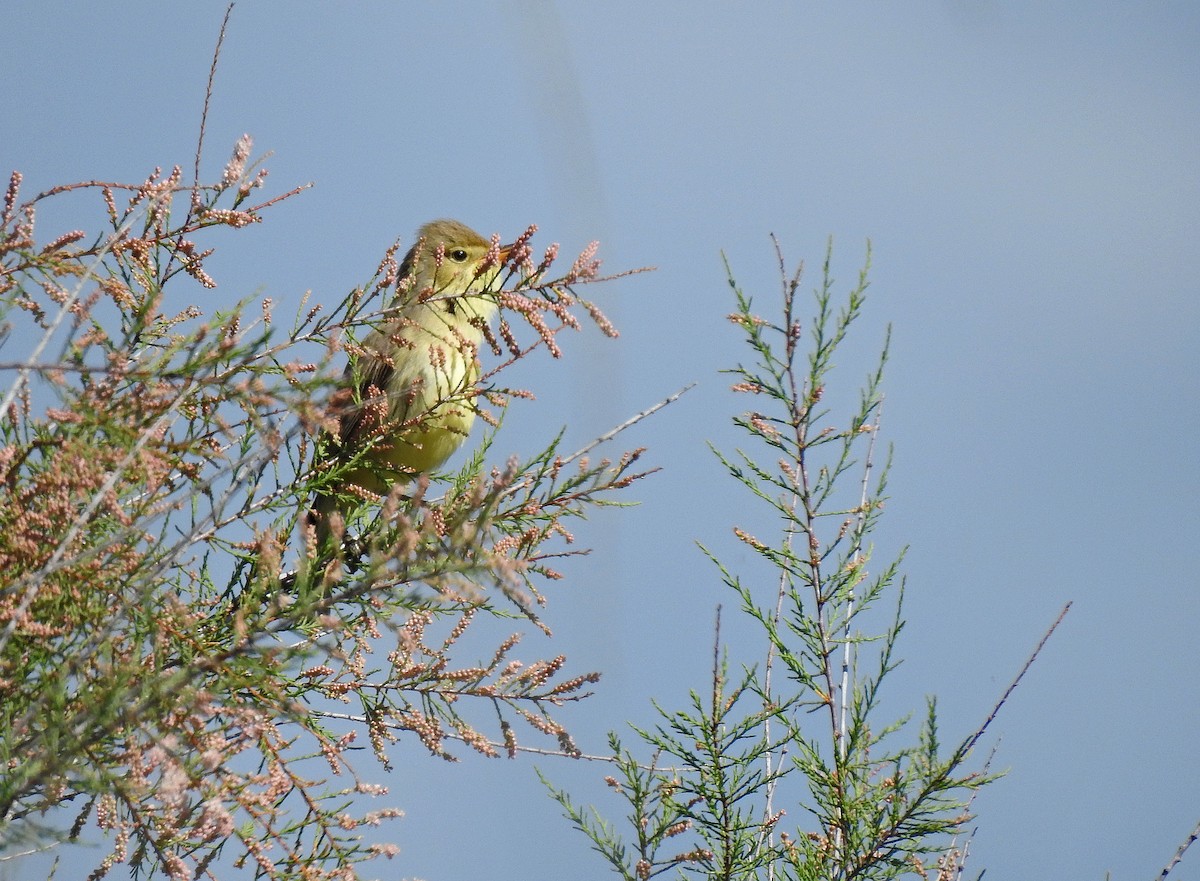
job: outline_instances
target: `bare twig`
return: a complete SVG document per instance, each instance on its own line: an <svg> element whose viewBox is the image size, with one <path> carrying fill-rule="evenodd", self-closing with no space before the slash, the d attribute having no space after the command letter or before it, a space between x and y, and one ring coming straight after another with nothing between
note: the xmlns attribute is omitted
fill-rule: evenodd
<svg viewBox="0 0 1200 881"><path fill-rule="evenodd" d="M208 76L198 135L196 151L194 159L194 173L193 190L199 190L200 165L210 103L212 97L216 72L223 43L232 12L235 4L231 2L227 8L221 25Z"/></svg>
<svg viewBox="0 0 1200 881"><path fill-rule="evenodd" d="M964 743L958 751L964 755L975 746L998 715L999 711L1016 689L1023 678L1032 666L1052 635L1064 619L1073 603L1069 601L1063 608L1053 623L1042 637L1018 674L995 705L983 723Z"/></svg>
<svg viewBox="0 0 1200 881"><path fill-rule="evenodd" d="M563 464L572 462L586 455L600 445L612 439L629 428L672 403L696 386L696 382L692 382L673 394L631 417L624 422L594 439L582 448L564 459Z"/></svg>
<svg viewBox="0 0 1200 881"><path fill-rule="evenodd" d="M1180 862L1184 854L1193 842L1200 838L1200 824L1199 822L1189 835L1177 850L1170 862L1163 868L1162 872L1158 875L1158 879L1165 879L1176 865Z"/></svg>

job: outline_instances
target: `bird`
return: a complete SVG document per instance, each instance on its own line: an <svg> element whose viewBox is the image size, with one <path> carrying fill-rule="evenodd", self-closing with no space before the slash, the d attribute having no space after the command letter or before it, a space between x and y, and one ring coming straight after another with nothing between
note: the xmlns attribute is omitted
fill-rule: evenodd
<svg viewBox="0 0 1200 881"><path fill-rule="evenodd" d="M442 465L463 444L475 419L474 389L479 377L478 349L484 338L484 329L499 312L496 296L502 270L513 246L498 248L460 221L443 219L423 224L399 268L396 297L362 341L359 353L349 361L332 400L338 432L317 445L327 459L350 465L333 484L318 491L307 519L314 528L318 547L328 552L333 514L349 515L362 502L353 487L380 495Z"/></svg>

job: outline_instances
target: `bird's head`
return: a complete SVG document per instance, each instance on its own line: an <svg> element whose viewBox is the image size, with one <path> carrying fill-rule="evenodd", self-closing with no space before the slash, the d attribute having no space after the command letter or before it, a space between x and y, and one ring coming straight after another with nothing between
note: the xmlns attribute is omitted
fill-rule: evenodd
<svg viewBox="0 0 1200 881"><path fill-rule="evenodd" d="M455 220L443 219L427 223L419 229L417 242L405 257L400 268L400 277L407 280L409 301L442 303L451 314L462 309L489 320L497 309L493 298L466 295L495 293L500 287L500 275L509 251L508 246L493 250L492 243L467 226Z"/></svg>

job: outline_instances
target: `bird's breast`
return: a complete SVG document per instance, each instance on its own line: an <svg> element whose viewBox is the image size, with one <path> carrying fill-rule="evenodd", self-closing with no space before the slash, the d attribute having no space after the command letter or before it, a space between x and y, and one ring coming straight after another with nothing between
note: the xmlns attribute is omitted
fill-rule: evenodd
<svg viewBox="0 0 1200 881"><path fill-rule="evenodd" d="M449 340L427 333L417 333L408 337L409 348L404 356L396 358L395 368L388 382L389 416L396 428L384 453L387 463L398 471L420 473L437 468L463 443L475 419L474 385L478 379L478 367L473 350L457 338ZM477 346L477 341L467 337L468 342Z"/></svg>

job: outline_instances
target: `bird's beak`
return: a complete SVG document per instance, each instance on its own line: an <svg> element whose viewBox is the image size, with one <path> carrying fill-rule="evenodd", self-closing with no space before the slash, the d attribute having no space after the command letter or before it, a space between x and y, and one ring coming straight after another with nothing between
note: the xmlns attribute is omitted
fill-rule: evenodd
<svg viewBox="0 0 1200 881"><path fill-rule="evenodd" d="M516 243L500 246L498 262L502 265L507 262L511 253L514 248Z"/></svg>

